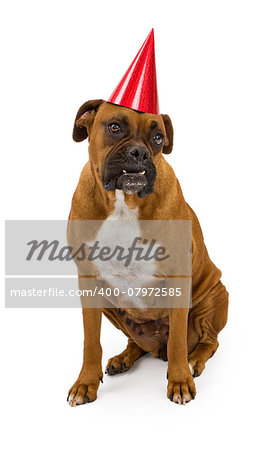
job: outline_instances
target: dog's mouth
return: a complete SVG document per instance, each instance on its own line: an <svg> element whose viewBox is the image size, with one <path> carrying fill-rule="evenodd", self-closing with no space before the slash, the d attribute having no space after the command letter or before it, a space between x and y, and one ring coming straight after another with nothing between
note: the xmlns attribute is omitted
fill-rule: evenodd
<svg viewBox="0 0 280 450"><path fill-rule="evenodd" d="M108 161L103 171L102 181L105 189L109 191L112 191L116 189L121 190L127 194L137 194L141 199L154 191L154 182L156 178L156 169L151 159L145 165L133 167L128 164L120 168L120 164L113 164L113 161Z"/></svg>
<svg viewBox="0 0 280 450"><path fill-rule="evenodd" d="M122 190L127 194L132 194L140 192L143 189L147 186L148 182L146 175L146 171L144 170L140 172L128 172L124 169L123 168L121 175L117 178L116 187L117 189L121 189Z"/></svg>

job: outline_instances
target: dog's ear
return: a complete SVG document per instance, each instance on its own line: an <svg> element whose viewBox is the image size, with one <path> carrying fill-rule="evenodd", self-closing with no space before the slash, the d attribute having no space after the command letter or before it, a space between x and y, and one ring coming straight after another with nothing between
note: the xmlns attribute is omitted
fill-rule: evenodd
<svg viewBox="0 0 280 450"><path fill-rule="evenodd" d="M167 154L171 153L173 146L173 128L171 120L169 116L164 114L162 114L162 117L164 122L167 138L167 139L165 142L162 152L166 154Z"/></svg>
<svg viewBox="0 0 280 450"><path fill-rule="evenodd" d="M80 142L87 138L89 134L90 127L92 126L94 119L98 109L105 100L90 100L83 104L79 109L76 116L74 124L73 135L72 135L75 142Z"/></svg>

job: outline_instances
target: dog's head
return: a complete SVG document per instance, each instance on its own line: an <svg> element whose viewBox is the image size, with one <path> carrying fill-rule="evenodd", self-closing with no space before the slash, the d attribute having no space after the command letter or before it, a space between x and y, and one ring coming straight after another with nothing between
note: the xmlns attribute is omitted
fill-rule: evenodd
<svg viewBox="0 0 280 450"><path fill-rule="evenodd" d="M83 104L77 114L74 125L73 138L77 143L89 137L89 157L94 166L101 177L104 188L109 191L120 189L129 194L136 193L142 198L154 191L154 183L157 175L156 170L157 163L162 153L171 153L173 144L173 127L168 115L154 115L140 112L100 100L92 100Z"/></svg>

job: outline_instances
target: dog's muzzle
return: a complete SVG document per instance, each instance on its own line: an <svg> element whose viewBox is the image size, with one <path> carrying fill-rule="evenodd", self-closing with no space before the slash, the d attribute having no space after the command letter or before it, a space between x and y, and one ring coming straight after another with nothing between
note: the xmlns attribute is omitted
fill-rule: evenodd
<svg viewBox="0 0 280 450"><path fill-rule="evenodd" d="M137 193L140 198L144 197L154 191L154 182L156 178L156 170L149 151L145 146L135 145L130 145L125 148L111 154L108 158L105 165L103 173L103 185L105 189L111 191L117 189L123 190L126 194L133 194Z"/></svg>

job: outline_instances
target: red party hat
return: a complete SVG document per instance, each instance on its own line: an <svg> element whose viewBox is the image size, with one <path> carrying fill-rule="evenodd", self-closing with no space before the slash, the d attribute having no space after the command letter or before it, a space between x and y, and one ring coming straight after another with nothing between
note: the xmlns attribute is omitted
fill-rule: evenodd
<svg viewBox="0 0 280 450"><path fill-rule="evenodd" d="M154 41L154 30L152 29L142 46L117 87L109 98L108 102L123 106L142 112L159 115L159 110L156 75Z"/></svg>

